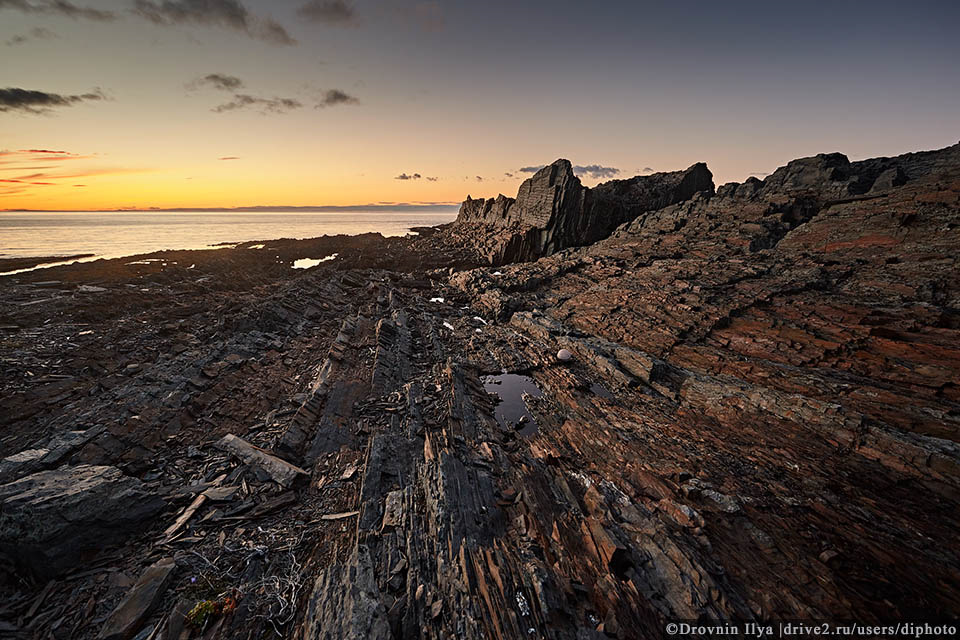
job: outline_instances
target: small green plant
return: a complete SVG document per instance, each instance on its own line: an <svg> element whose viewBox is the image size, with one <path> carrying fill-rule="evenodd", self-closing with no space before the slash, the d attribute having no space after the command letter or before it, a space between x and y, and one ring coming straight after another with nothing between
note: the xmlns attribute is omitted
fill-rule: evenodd
<svg viewBox="0 0 960 640"><path fill-rule="evenodd" d="M186 616L187 622L192 626L200 628L205 627L208 621L219 616L226 615L233 611L236 607L236 600L235 596L231 594L212 600L200 600Z"/></svg>

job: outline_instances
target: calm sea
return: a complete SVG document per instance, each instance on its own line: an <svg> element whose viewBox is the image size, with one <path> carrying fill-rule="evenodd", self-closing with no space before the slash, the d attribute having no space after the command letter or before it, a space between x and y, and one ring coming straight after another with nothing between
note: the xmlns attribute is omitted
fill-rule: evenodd
<svg viewBox="0 0 960 640"><path fill-rule="evenodd" d="M287 238L308 238L328 235L378 232L388 236L404 235L413 227L441 224L455 219L456 207L446 210L428 211L274 212L64 212L0 213L0 258L71 255L93 253L98 258L115 258L167 249L204 249L216 244Z"/></svg>

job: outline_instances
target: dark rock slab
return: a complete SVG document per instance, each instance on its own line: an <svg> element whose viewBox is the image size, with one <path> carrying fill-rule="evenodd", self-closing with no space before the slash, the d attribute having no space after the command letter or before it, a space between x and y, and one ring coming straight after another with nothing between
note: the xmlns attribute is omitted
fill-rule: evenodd
<svg viewBox="0 0 960 640"><path fill-rule="evenodd" d="M11 482L32 473L60 465L67 457L100 434L106 429L99 425L85 430L71 431L55 436L42 444L36 444L31 448L0 460L0 483Z"/></svg>
<svg viewBox="0 0 960 640"><path fill-rule="evenodd" d="M161 600L175 568L175 563L171 557L159 561L147 568L126 596L108 617L98 636L98 640L129 640L139 629Z"/></svg>
<svg viewBox="0 0 960 640"><path fill-rule="evenodd" d="M161 498L150 493L139 480L124 475L115 467L82 465L35 473L0 487L0 554L6 555L21 570L41 578L50 578L81 565L91 556L108 547L122 542L142 529L144 523L164 508L165 503Z"/></svg>

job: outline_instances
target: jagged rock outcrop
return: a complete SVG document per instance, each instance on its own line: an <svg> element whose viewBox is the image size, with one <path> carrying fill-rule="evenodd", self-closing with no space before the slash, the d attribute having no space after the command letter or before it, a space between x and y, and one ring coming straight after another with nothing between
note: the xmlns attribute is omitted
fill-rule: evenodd
<svg viewBox="0 0 960 640"><path fill-rule="evenodd" d="M536 259L570 247L589 244L607 236L618 226L646 212L689 199L697 192L713 192L712 175L704 163L698 163L683 171L660 173L603 183L592 189L583 186L568 160L560 159L542 169L521 184L516 199L500 195L496 199L474 200L469 197L463 202L453 232L471 236L493 265Z"/></svg>
<svg viewBox="0 0 960 640"><path fill-rule="evenodd" d="M836 153L790 162L766 179L727 185L635 216L598 241L527 262L488 268L466 259L433 268L452 239L450 229L411 239L371 238L365 255L270 279L241 264L253 250L219 250L220 271L190 254L214 281L256 283L239 290L172 278L152 295L125 299L119 323L76 294L51 302L46 275L2 290L0 313L44 338L2 341L4 395L0 474L65 473L82 460L118 466L148 487L161 486L175 511L149 521L116 552L103 554L69 579L33 584L0 557L0 629L92 640L117 605L140 637L213 638L420 638L593 640L666 637L670 621L855 620L868 626L902 620L953 620L960 616L960 209L960 145L937 151L852 162ZM303 470L292 483L214 445L229 432ZM119 604L132 583L158 558L174 556L177 564L137 606ZM502 418L512 381L523 379L524 431ZM430 257L429 266L381 269L397 245ZM202 601L214 612L200 629L185 619ZM570 205L570 181L548 208L562 212ZM511 205L493 202L482 216L512 216ZM62 278L105 267L79 265L56 272ZM623 203L639 184L611 186ZM79 334L72 320L84 310L89 325Z"/></svg>

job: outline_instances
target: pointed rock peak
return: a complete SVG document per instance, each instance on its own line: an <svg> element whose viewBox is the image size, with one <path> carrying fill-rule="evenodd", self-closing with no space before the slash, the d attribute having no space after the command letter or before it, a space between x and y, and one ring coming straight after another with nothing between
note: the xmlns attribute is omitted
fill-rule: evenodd
<svg viewBox="0 0 960 640"><path fill-rule="evenodd" d="M541 168L532 176L525 181L525 183L536 183L545 182L549 185L552 186L558 183L569 182L580 184L579 178L574 174L572 164L569 160L561 158L556 160L552 163Z"/></svg>
<svg viewBox="0 0 960 640"><path fill-rule="evenodd" d="M704 162L699 162L692 165L683 172L683 178L679 187L679 191L676 196L682 200L691 198L693 194L703 191L713 194L715 190L712 173Z"/></svg>

